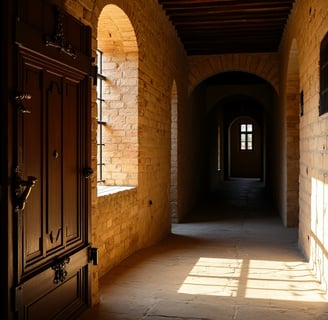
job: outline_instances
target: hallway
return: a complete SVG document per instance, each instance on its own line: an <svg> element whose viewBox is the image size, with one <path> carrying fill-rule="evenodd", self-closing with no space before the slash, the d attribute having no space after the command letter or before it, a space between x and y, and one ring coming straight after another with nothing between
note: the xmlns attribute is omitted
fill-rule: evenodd
<svg viewBox="0 0 328 320"><path fill-rule="evenodd" d="M100 304L84 313L78 320L122 319L127 320L147 319L158 320L168 319L215 320L252 320L256 319L273 320L297 319L302 320L321 320L328 319L328 300L316 279L312 276L310 268L297 247L297 229L284 228L280 219L271 207L261 182L253 180L236 180L225 182L222 190L203 206L194 210L184 222L172 225L172 232L169 237L157 245L140 251L127 259L101 279L100 288Z"/></svg>

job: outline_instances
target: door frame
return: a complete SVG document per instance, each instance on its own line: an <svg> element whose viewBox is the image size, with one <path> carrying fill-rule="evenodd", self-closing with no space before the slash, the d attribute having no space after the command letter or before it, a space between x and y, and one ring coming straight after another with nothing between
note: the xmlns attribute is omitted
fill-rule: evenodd
<svg viewBox="0 0 328 320"><path fill-rule="evenodd" d="M1 306L2 318L10 320L15 318L12 312L13 262L13 243L12 239L13 229L13 225L12 221L13 215L12 196L11 192L13 183L11 178L13 167L13 147L15 139L14 135L13 124L15 114L12 101L12 89L14 86L14 77L12 70L14 51L12 39L13 32L14 6L15 1L6 1L2 4L1 17L1 29L7 31L2 33L1 42L1 47L7 50L1 50L1 98L0 121L1 142L0 147L0 203L1 221L0 225L1 239L1 257L4 259L0 266L1 291L2 301Z"/></svg>
<svg viewBox="0 0 328 320"><path fill-rule="evenodd" d="M232 133L231 131L233 127L238 121L243 120L251 122L254 124L254 127L259 129L260 133L259 141L260 151L259 157L260 157L259 161L260 169L260 177L257 178L260 178L262 182L264 178L264 153L263 133L263 129L260 125L256 119L251 116L245 115L239 115L241 116L236 116L230 123L228 126L228 175L228 179L235 178L231 176L232 160L232 136L231 138Z"/></svg>

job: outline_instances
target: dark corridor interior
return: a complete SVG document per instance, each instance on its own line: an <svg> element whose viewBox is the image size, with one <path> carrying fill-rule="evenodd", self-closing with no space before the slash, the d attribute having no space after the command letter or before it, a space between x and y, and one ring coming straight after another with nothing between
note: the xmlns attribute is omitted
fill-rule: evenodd
<svg viewBox="0 0 328 320"><path fill-rule="evenodd" d="M187 215L183 222L217 221L220 220L242 219L265 218L272 216L278 216L277 210L274 207L270 192L264 182L259 179L233 179L225 180L216 191L208 194L198 206Z"/></svg>
<svg viewBox="0 0 328 320"><path fill-rule="evenodd" d="M237 72L233 71L217 74L203 81L195 90L198 101L199 119L205 119L205 124L199 126L199 134L206 148L203 164L203 195L197 206L209 206L225 208L231 208L227 210L205 210L207 217L196 217L192 214L188 215L187 219L215 219L215 215L221 212L229 212L229 215L249 215L274 214L272 178L273 173L272 160L272 146L277 143L273 135L275 124L275 109L276 94L271 84L256 75L245 72ZM250 124L253 132L244 134L241 129ZM251 137L250 141L242 142L242 137ZM206 112L205 118L201 113ZM270 207L262 210L263 206Z"/></svg>

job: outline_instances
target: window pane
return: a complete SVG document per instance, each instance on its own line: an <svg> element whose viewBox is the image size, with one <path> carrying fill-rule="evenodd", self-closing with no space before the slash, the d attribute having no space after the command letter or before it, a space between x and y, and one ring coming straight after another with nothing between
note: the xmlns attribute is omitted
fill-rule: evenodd
<svg viewBox="0 0 328 320"><path fill-rule="evenodd" d="M252 142L253 139L251 138L253 138L253 134L247 134L247 141Z"/></svg>
<svg viewBox="0 0 328 320"><path fill-rule="evenodd" d="M241 133L240 136L240 149L242 150L246 150L246 135L245 133Z"/></svg>
<svg viewBox="0 0 328 320"><path fill-rule="evenodd" d="M251 124L247 124L247 130L248 132L252 132L253 130L253 125Z"/></svg>
<svg viewBox="0 0 328 320"><path fill-rule="evenodd" d="M241 124L240 127L241 132L246 132L246 124Z"/></svg>
<svg viewBox="0 0 328 320"><path fill-rule="evenodd" d="M247 143L247 150L252 150L253 148L252 142L250 141L248 142Z"/></svg>

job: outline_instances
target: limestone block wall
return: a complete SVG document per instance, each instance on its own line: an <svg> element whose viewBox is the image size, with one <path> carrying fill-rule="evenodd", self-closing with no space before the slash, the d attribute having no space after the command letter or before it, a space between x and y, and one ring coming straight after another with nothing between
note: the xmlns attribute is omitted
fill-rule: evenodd
<svg viewBox="0 0 328 320"><path fill-rule="evenodd" d="M304 99L303 115L299 117L299 151L300 155L299 166L299 245L310 262L316 275L326 290L328 281L328 179L328 115L319 116L319 112L320 74L319 70L320 60L320 43L328 31L328 2L321 0L297 0L284 33L283 41L281 45L281 86L285 88L285 102L290 100L288 88L291 85L298 88L298 94L303 91ZM290 75L290 65L296 65L295 71ZM298 108L299 101L294 101L295 108ZM290 140L294 136L288 136Z"/></svg>
<svg viewBox="0 0 328 320"><path fill-rule="evenodd" d="M104 7L109 4L118 6L130 20L136 38L138 59L137 100L137 156L137 176L135 188L118 193L97 197L96 186L96 177L92 178L92 204L91 217L92 245L99 249L99 266L92 266L92 303L96 304L99 299L98 294L98 279L129 255L141 248L151 245L166 236L170 231L171 223L170 196L171 108L172 99L171 95L173 83L175 83L177 95L177 108L184 108L187 100L187 68L185 51L172 26L165 15L162 9L155 0L81 0L77 1L67 0L65 6L68 12L92 28L92 49L96 58L97 38L97 27L98 19ZM97 112L96 107L96 88L93 87L92 99L93 103L92 116L92 165L95 171L97 166L96 125Z"/></svg>
<svg viewBox="0 0 328 320"><path fill-rule="evenodd" d="M197 122L203 114L198 112L198 101L203 95L202 88L194 90L201 81L210 76L224 71L243 71L253 73L267 80L279 95L274 115L275 137L272 145L274 188L277 204L286 226L296 226L299 222L299 240L300 246L313 265L313 270L325 286L328 278L327 258L328 242L327 231L328 137L328 116L318 117L319 91L319 54L320 42L328 30L328 0L296 0L293 11L286 26L279 54L232 54L208 56L186 56L182 45L162 9L155 0L64 0L66 10L92 28L92 49L96 57L97 39L97 22L103 8L109 4L117 5L128 17L134 29L138 48L137 121L137 179L136 188L119 193L98 198L96 191L96 179L92 178L92 206L91 215L92 245L99 248L99 264L92 269L93 304L98 300L98 278L130 254L163 238L170 230L171 212L170 208L171 162L171 109L173 100L176 108L176 122L177 140L176 157L178 164L175 169L177 177L175 198L177 221L192 207L202 182L195 169L201 167L202 137L196 134L202 130ZM92 132L92 166L96 171L96 91L93 87ZM299 91L304 91L304 115L299 118ZM172 99L172 87L174 83L177 99Z"/></svg>
<svg viewBox="0 0 328 320"><path fill-rule="evenodd" d="M192 56L188 58L189 67L188 84L188 91L191 92L200 82L213 75L224 72L235 71L239 71L248 72L256 75L264 79L274 87L278 94L279 88L279 57L276 53L258 54L245 54L228 54L204 56Z"/></svg>

